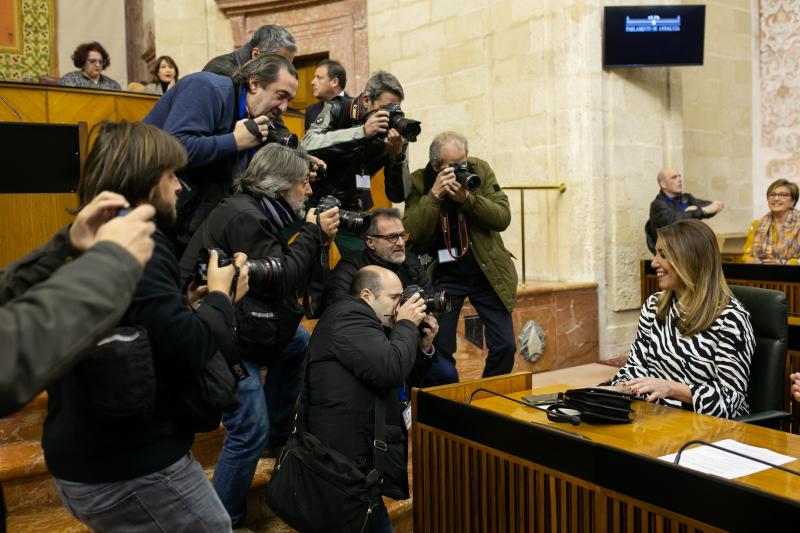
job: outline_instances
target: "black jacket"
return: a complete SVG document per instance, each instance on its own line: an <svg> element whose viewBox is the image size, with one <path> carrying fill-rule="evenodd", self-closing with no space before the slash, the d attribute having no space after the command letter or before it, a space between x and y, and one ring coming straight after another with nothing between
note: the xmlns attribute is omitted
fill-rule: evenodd
<svg viewBox="0 0 800 533"><path fill-rule="evenodd" d="M71 371L48 389L48 411L42 441L47 467L55 477L69 481L96 483L128 480L158 471L174 463L188 452L193 442L193 433L185 429L173 412L175 395L180 393L187 382L196 380L208 361L218 349L218 343L208 323L190 308L182 291L178 265L171 243L160 230L154 234L155 248L123 320L125 324L143 326L147 331L151 346L158 388L154 414L146 419L106 421L95 415L80 366ZM205 298L203 306L209 306L228 324L232 323L233 308L227 296L214 291Z"/></svg>
<svg viewBox="0 0 800 533"><path fill-rule="evenodd" d="M306 429L328 445L350 458L366 471L373 466L374 414L374 393L386 398L386 442L402 460L392 462L389 469L384 473L383 493L395 497L407 494L407 437L397 388L406 383L416 387L431 364L418 348L419 333L414 324L406 320L398 321L388 334L372 309L363 300L347 296L326 309L315 328L310 340L308 367L301 411L306 422Z"/></svg>
<svg viewBox="0 0 800 533"><path fill-rule="evenodd" d="M350 286L358 270L368 265L377 265L388 269L396 273L400 279L403 287L414 284L419 286L426 292L432 291L433 287L424 268L415 254L407 252L405 262L399 265L385 261L368 249L361 251L352 253L340 259L331 275L331 281L326 289L325 304L330 305L334 302L350 294Z"/></svg>
<svg viewBox="0 0 800 533"><path fill-rule="evenodd" d="M237 305L241 308L254 300L260 300L261 304L273 307L278 316L278 326L283 340L288 334L287 342L291 339L302 317L302 310L297 303L297 288L304 289L312 276L312 270L318 265L322 268L319 260L322 242L322 235L317 225L309 223L304 224L290 246L280 230L267 216L257 200L248 194L238 193L225 199L209 216L194 235L182 257L180 265L183 278L188 278L194 268L201 248L220 248L230 255L236 252L245 252L250 260L268 258L279 258L283 266L283 275L263 287L256 286L255 274L251 272L251 291ZM244 348L241 356L264 363L263 355ZM273 346L277 350L283 346Z"/></svg>
<svg viewBox="0 0 800 533"><path fill-rule="evenodd" d="M677 198L672 198L660 191L650 205L650 217L645 228L648 246L653 253L656 239L656 231L657 229L668 225L678 220L690 218L701 219L713 217L715 213L713 214L706 214L701 208L709 205L713 202L706 200L698 199L689 194L683 194ZM697 210L686 211L684 207L697 206Z"/></svg>

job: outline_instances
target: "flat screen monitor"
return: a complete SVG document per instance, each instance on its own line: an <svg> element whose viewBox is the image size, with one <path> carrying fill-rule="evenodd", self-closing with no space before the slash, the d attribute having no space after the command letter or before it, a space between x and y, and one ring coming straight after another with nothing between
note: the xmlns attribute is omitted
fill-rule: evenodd
<svg viewBox="0 0 800 533"><path fill-rule="evenodd" d="M604 67L685 66L703 64L704 50L705 5L656 5L652 6L607 6L604 13L603 58Z"/></svg>

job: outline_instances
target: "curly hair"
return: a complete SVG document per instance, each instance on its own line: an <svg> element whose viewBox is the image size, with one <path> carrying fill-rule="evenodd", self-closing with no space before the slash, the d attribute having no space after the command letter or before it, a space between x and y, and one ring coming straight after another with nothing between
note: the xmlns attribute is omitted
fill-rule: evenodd
<svg viewBox="0 0 800 533"><path fill-rule="evenodd" d="M84 43L79 45L72 54L71 58L76 68L82 69L86 62L91 51L95 51L101 54L103 59L103 71L110 66L110 57L107 51L99 42L93 41L94 42Z"/></svg>
<svg viewBox="0 0 800 533"><path fill-rule="evenodd" d="M156 59L151 71L153 83L158 83L161 81L159 77L159 73L160 67L162 61L166 61L175 71L175 74L174 78L176 82L179 78L179 70L177 65L173 58L166 55L162 55Z"/></svg>

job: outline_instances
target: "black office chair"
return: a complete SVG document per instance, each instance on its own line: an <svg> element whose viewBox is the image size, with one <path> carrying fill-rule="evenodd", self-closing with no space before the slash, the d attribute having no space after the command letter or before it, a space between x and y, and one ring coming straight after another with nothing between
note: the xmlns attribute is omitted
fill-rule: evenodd
<svg viewBox="0 0 800 533"><path fill-rule="evenodd" d="M649 219L646 223L644 228L646 240L646 244L651 253L654 255L656 254L655 247L656 242L657 238L655 231L652 226Z"/></svg>
<svg viewBox="0 0 800 533"><path fill-rule="evenodd" d="M768 427L779 428L783 422L789 419L790 414L784 410L786 404L785 391L788 324L787 297L783 292L752 287L731 285L730 288L736 298L749 312L756 342L755 350L753 355L748 390L748 398L750 414L734 418L739 421Z"/></svg>

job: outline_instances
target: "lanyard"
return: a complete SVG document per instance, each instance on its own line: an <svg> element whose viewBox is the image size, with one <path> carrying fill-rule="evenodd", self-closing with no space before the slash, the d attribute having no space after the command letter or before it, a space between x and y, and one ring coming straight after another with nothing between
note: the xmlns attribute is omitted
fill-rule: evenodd
<svg viewBox="0 0 800 533"><path fill-rule="evenodd" d="M241 92L239 106L238 121L247 117L246 98L246 87L242 87ZM245 160L242 162L240 159L240 168L242 172L244 171L252 158L254 157L256 150L255 148L251 148L247 150Z"/></svg>

